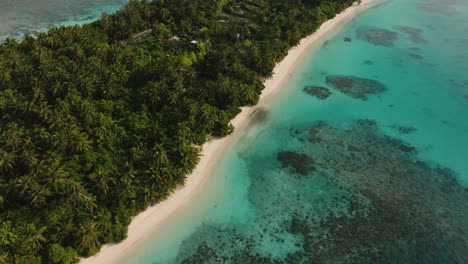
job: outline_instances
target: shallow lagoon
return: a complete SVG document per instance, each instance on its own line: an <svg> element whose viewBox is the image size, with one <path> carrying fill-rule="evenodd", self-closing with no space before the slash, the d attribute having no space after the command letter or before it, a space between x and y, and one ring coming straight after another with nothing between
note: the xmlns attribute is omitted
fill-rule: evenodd
<svg viewBox="0 0 468 264"><path fill-rule="evenodd" d="M55 26L82 24L94 21L100 17L102 12L113 13L123 6L129 0L82 0L78 1L66 0L0 0L0 42L8 38L20 38L26 34L32 34L36 31L43 31Z"/></svg>
<svg viewBox="0 0 468 264"><path fill-rule="evenodd" d="M223 158L216 172L192 203L172 217L148 242L124 263L323 263L327 262L368 263L382 262L389 263L468 263L468 173L468 75L468 3L457 1L394 0L385 2L355 19L339 32L309 52L281 92L263 109L262 120L241 133ZM327 88L315 91L319 96L314 96L311 87Z"/></svg>
<svg viewBox="0 0 468 264"><path fill-rule="evenodd" d="M392 0L367 11L307 54L281 92L261 111L262 117L239 135L225 154L215 172L191 203L182 208L123 263L320 263L330 262L363 263L387 262L398 263L468 263L468 120L468 3L457 1ZM32 30L42 30L54 25L82 23L96 19L102 11L113 12L125 1L14 1L2 1L0 5L0 35L17 37ZM303 91L306 87L326 87L319 98Z"/></svg>

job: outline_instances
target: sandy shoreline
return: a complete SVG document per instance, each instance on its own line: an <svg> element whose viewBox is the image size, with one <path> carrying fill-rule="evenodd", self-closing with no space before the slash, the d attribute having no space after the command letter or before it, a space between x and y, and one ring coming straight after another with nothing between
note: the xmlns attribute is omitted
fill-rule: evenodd
<svg viewBox="0 0 468 264"><path fill-rule="evenodd" d="M242 108L242 112L231 121L236 128L233 134L224 138L211 141L203 144L202 157L194 172L188 176L184 187L177 190L165 201L155 206L150 207L135 217L129 226L127 238L119 244L105 245L98 254L89 258L80 260L80 264L101 264L116 263L122 260L147 238L157 231L160 226L166 220L175 212L184 205L200 190L204 183L212 173L219 159L224 151L235 136L242 131L248 123L253 112L264 105L268 98L276 94L295 67L300 61L303 55L309 48L335 29L366 9L370 7L370 3L375 0L362 0L360 5L354 5L338 15L334 18L324 23L316 32L301 40L299 45L290 49L288 55L279 63L275 66L273 77L264 82L265 88L262 93L259 103L255 106Z"/></svg>

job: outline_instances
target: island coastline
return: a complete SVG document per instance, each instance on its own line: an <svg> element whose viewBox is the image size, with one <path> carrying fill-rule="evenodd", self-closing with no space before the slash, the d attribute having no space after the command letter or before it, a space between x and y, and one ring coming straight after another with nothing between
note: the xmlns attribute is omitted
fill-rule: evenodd
<svg viewBox="0 0 468 264"><path fill-rule="evenodd" d="M85 259L81 259L80 264L87 264L117 263L122 260L132 252L143 242L149 237L154 234L169 217L188 203L193 196L202 189L203 185L210 177L223 152L227 149L234 138L245 129L251 119L252 115L255 111L263 106L268 99L277 94L290 74L300 62L304 54L311 48L320 44L320 40L327 36L338 28L375 4L376 0L361 0L359 4L355 4L333 18L322 24L318 30L300 41L299 45L290 49L287 56L275 66L272 77L264 82L265 87L257 105L248 107L243 107L241 112L230 122L236 129L231 135L218 139L214 139L205 143L202 150L200 162L192 173L188 175L184 186L178 189L166 200L158 204L148 207L146 210L134 217L128 228L127 238L123 241L117 244L109 244L102 247L99 253L91 257Z"/></svg>

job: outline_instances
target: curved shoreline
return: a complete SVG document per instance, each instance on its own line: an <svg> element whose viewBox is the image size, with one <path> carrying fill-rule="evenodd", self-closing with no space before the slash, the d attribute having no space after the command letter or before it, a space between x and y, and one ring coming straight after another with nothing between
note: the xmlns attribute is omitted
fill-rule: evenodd
<svg viewBox="0 0 468 264"><path fill-rule="evenodd" d="M203 183L208 180L221 156L224 151L230 144L237 134L241 132L248 124L251 119L253 113L264 105L266 101L277 93L288 78L288 76L300 62L304 54L320 40L337 29L356 16L372 6L371 4L375 0L361 0L359 5L355 4L322 25L316 32L301 40L298 46L291 48L285 58L275 66L273 73L273 77L264 82L265 87L257 105L249 107L243 107L241 113L236 116L231 122L235 129L233 133L226 137L210 141L204 144L201 154L202 158L192 174L188 175L184 186L174 192L168 199L157 205L148 207L146 210L134 217L128 228L127 238L123 241L117 244L110 244L103 246L99 253L91 257L85 259L81 259L80 264L99 264L116 263L121 261L139 245L158 230L165 221L175 212L185 205L196 193L202 189Z"/></svg>

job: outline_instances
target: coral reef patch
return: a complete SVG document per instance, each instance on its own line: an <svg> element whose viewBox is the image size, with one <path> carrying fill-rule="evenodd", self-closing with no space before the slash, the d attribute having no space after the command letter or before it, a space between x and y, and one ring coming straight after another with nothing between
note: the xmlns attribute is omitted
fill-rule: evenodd
<svg viewBox="0 0 468 264"><path fill-rule="evenodd" d="M416 148L402 141L385 135L374 121L364 119L345 125L337 125L321 121L299 128L290 128L278 133L299 139L300 145L296 150L280 151L276 154L251 152L245 158L251 183L248 192L248 200L256 211L248 222L221 224L203 224L181 247L176 263L371 263L468 263L468 225L468 189L459 184L456 174L452 170L420 160ZM314 177L290 177L283 167L278 168L276 159L281 159L288 167L302 162L309 164L313 156Z"/></svg>
<svg viewBox="0 0 468 264"><path fill-rule="evenodd" d="M398 39L398 33L395 32L390 30L381 28L373 27L362 27L357 30L356 35L357 33L357 38L368 43L379 46L390 47L394 46L395 41Z"/></svg>
<svg viewBox="0 0 468 264"><path fill-rule="evenodd" d="M332 93L328 88L321 86L305 86L303 90L306 94L317 97L318 98L322 100L324 100L328 98Z"/></svg>
<svg viewBox="0 0 468 264"><path fill-rule="evenodd" d="M282 151L277 154L277 159L280 163L283 168L291 167L292 168L294 173L300 175L304 176L311 173L311 172L315 171L315 169L313 165L314 161L311 157L305 154L300 154L295 152L289 151Z"/></svg>
<svg viewBox="0 0 468 264"><path fill-rule="evenodd" d="M409 126L391 126L391 128L395 129L397 131L401 134L402 134L406 135L411 134L417 131L417 129L413 127Z"/></svg>
<svg viewBox="0 0 468 264"><path fill-rule="evenodd" d="M418 44L422 44L427 43L427 40L422 37L423 29L416 28L408 26L397 26L397 29L402 32L407 34L412 42Z"/></svg>
<svg viewBox="0 0 468 264"><path fill-rule="evenodd" d="M408 55L410 56L410 57L416 60L423 60L424 58L425 57L419 54L412 53Z"/></svg>
<svg viewBox="0 0 468 264"><path fill-rule="evenodd" d="M370 60L365 60L364 59L363 64L370 66L374 65L374 62Z"/></svg>
<svg viewBox="0 0 468 264"><path fill-rule="evenodd" d="M386 89L385 85L380 82L376 80L369 79L352 76L340 75L330 75L326 77L326 83L334 88L347 95L356 99L367 100L369 95L375 94L379 94L385 91Z"/></svg>

